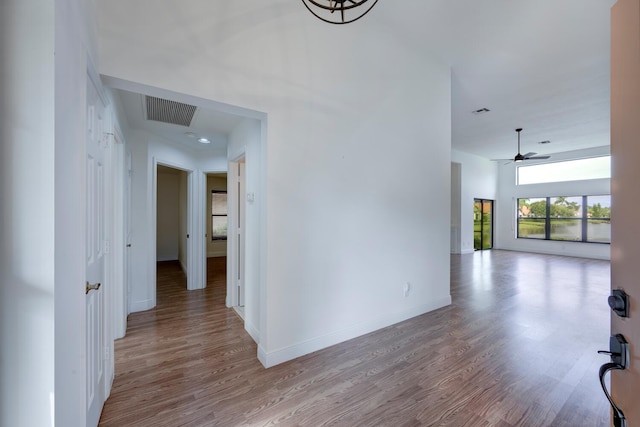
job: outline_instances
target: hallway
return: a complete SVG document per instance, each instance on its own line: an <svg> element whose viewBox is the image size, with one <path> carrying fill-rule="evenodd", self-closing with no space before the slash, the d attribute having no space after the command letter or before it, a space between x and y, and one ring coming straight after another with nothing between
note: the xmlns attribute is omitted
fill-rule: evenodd
<svg viewBox="0 0 640 427"><path fill-rule="evenodd" d="M129 316L127 336L116 342L116 378L101 419L100 426L259 426L275 424L287 426L434 426L608 426L609 411L597 379L598 366L608 360L595 352L608 344L609 312L606 300L609 290L610 262L574 258L493 250L451 257L451 285L452 305L267 370L256 359L256 347L233 310L225 308L225 258L209 258L207 289L186 292L184 276L176 263L161 263L158 268L158 308Z"/></svg>

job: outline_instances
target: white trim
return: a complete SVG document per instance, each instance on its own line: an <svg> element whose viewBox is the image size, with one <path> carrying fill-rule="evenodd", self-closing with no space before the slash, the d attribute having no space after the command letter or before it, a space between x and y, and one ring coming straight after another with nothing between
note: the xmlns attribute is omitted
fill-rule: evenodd
<svg viewBox="0 0 640 427"><path fill-rule="evenodd" d="M245 329L246 331L256 343L260 343L260 331L253 325L245 321Z"/></svg>
<svg viewBox="0 0 640 427"><path fill-rule="evenodd" d="M227 167L228 171L227 175L228 221L228 229L232 232L228 232L227 241L227 271L227 307L234 307L238 305L238 296L236 290L237 284L235 278L238 278L238 247L239 243L236 231L238 227L237 219L238 215L238 175L239 161L246 158L246 146L244 146L231 156Z"/></svg>
<svg viewBox="0 0 640 427"><path fill-rule="evenodd" d="M130 306L130 312L136 312L145 311L154 308L155 305L152 299L146 299L148 300L131 301Z"/></svg>
<svg viewBox="0 0 640 427"><path fill-rule="evenodd" d="M361 322L340 330L302 342L276 350L268 352L260 344L258 347L258 358L263 365L267 368L289 361L302 356L334 345L363 335L392 325L437 309L451 304L451 295L434 300L429 304L423 305L401 312L369 321Z"/></svg>
<svg viewBox="0 0 640 427"><path fill-rule="evenodd" d="M126 252L125 243L124 205L125 183L125 148L123 135L115 125L116 115L112 110L112 130L114 143L111 148L113 152L112 178L113 182L113 204L112 209L113 227L111 235L112 267L114 281L112 285L112 329L113 339L125 337L127 322L127 314L124 270Z"/></svg>

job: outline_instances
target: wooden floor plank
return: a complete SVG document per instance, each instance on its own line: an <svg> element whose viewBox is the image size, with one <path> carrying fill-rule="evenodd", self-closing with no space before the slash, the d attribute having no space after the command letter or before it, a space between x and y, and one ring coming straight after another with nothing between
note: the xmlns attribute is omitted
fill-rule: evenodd
<svg viewBox="0 0 640 427"><path fill-rule="evenodd" d="M256 359L256 345L243 329L242 319L225 306L225 258L208 259L208 288L186 292L186 280L177 263L158 263L157 308L129 316L126 337L116 342L116 376L111 394L103 410L100 426L396 426L527 426L607 426L610 414L597 379L598 366L607 360L595 352L608 346L609 312L606 300L610 287L610 264L605 261L491 250L467 255L451 255L451 285L452 305L266 370Z"/></svg>

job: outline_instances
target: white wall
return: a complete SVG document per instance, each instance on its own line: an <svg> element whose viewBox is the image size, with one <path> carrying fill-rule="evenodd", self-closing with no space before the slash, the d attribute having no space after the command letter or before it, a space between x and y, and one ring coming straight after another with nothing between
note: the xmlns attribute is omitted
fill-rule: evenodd
<svg viewBox="0 0 640 427"><path fill-rule="evenodd" d="M543 253L601 259L610 259L610 245L602 244L574 242L546 241L516 238L516 204L518 198L530 198L552 196L567 196L600 195L611 194L611 188L610 179L603 179L541 184L516 185L515 163L502 164L498 162L499 176L499 198L496 211L496 236L495 247L501 249ZM609 154L609 146L599 148L554 154L552 160L567 160L585 157L591 157Z"/></svg>
<svg viewBox="0 0 640 427"><path fill-rule="evenodd" d="M0 3L0 27L2 31L0 48L0 195L0 425L13 427L48 426L57 425L84 426L86 409L84 305L85 260L85 130L84 126L87 56L94 58L96 36L91 32L93 1L60 0L55 2L32 0L8 0Z"/></svg>
<svg viewBox="0 0 640 427"><path fill-rule="evenodd" d="M156 233L156 257L157 261L165 261L178 260L179 250L180 214L180 175L177 173L165 172L158 168L157 181L157 210Z"/></svg>
<svg viewBox="0 0 640 427"><path fill-rule="evenodd" d="M451 232L459 238L456 247L459 251L451 251L455 253L472 253L474 249L474 199L485 199L497 201L494 205L494 213L497 212L498 204L497 200L498 178L496 163L485 158L452 149L452 161L459 165L460 171L460 199L459 206L460 212L452 213L452 223L456 217L460 219L460 229ZM494 216L494 227L498 227L498 220ZM496 247L496 241L493 246Z"/></svg>
<svg viewBox="0 0 640 427"><path fill-rule="evenodd" d="M260 358L267 366L272 365L442 306L449 303L449 268L451 84L449 67L430 57L410 39L403 39L380 24L374 13L356 24L340 27L325 24L310 16L304 7L296 8L282 0L259 6L252 0L227 1L222 9L214 3L181 3L179 9L169 0L156 1L152 9L146 4L118 0L101 3L101 72L106 75L268 113L268 122L261 125L261 191L254 190L261 203L260 219L265 231L261 252L260 319ZM149 32L148 27L180 29L179 31ZM410 0L415 11L423 7L421 0ZM403 286L411 282L410 296L403 297ZM355 43L326 42L338 39Z"/></svg>
<svg viewBox="0 0 640 427"><path fill-rule="evenodd" d="M54 58L54 7L52 3L41 1L4 1L0 7L0 25L3 29L0 47L1 128L0 157L0 243L1 247L0 266L0 426L52 425L52 403L50 399L54 392L54 365L55 215L56 201L55 197Z"/></svg>

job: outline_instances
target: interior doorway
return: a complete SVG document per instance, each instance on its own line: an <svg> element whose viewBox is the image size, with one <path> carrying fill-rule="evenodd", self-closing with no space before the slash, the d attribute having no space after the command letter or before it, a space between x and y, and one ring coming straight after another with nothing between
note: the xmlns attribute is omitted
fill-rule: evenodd
<svg viewBox="0 0 640 427"><path fill-rule="evenodd" d="M178 263L188 278L188 257L187 242L189 237L188 230L188 196L187 173L182 170L158 164L157 168L156 221L156 262L171 262Z"/></svg>
<svg viewBox="0 0 640 427"><path fill-rule="evenodd" d="M481 199L474 199L474 250L485 250L493 248L493 200Z"/></svg>

